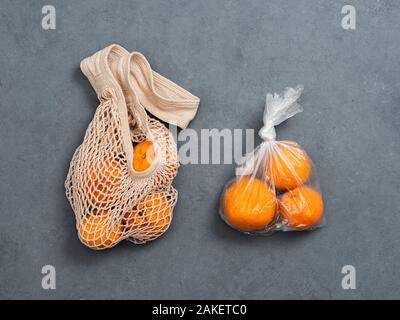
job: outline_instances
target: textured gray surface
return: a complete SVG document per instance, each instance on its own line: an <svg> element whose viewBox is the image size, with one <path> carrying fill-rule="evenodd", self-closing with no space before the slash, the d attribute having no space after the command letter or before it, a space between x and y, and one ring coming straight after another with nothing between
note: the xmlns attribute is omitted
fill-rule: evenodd
<svg viewBox="0 0 400 320"><path fill-rule="evenodd" d="M42 1L0 0L0 7L0 113L0 148L1 152L0 181L0 298L263 298L400 298L400 201L399 192L400 170L400 63L400 3L396 1L353 1L357 10L357 30L345 32L341 27L341 8L347 1L282 0L241 2L225 1L115 1L97 0ZM234 172L234 165L191 165L181 167L175 186L181 192L171 230L160 239L143 247L124 243L107 252L94 252L81 245L76 236L73 213L64 194L63 184L73 152L80 143L97 104L95 94L78 68L80 60L111 43L120 43L128 49L144 52L154 68L200 97L201 106L191 128L260 128L265 92L303 83L305 91L302 101L305 111L278 128L278 138L295 140L305 147L317 166L321 185L325 198L328 227L311 233L279 234L264 238L250 238L228 228L217 215L219 193L224 183ZM41 6L55 3L57 11L57 30L44 32L41 27ZM341 267L350 263L357 268L357 290L344 291L341 287ZM55 265L57 272L57 290L44 291L41 287L41 267L46 264Z"/></svg>

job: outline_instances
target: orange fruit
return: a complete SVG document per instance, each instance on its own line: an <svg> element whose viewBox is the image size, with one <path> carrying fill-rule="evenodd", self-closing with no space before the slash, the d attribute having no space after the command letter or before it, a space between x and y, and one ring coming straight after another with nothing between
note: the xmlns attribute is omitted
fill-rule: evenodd
<svg viewBox="0 0 400 320"><path fill-rule="evenodd" d="M108 215L108 211L106 210L99 210L96 208L92 208L94 209L90 211L90 214L95 215Z"/></svg>
<svg viewBox="0 0 400 320"><path fill-rule="evenodd" d="M79 234L81 239L83 243L92 248L103 248L108 247L113 244L117 242L121 237L122 233L122 229L120 226L111 224L105 215L99 216L87 215L83 220L79 228Z"/></svg>
<svg viewBox="0 0 400 320"><path fill-rule="evenodd" d="M279 204L280 212L283 218L288 224L291 227L298 229L306 229L316 224L321 219L323 211L323 201L320 193L310 187L303 186L286 192L281 198Z"/></svg>
<svg viewBox="0 0 400 320"><path fill-rule="evenodd" d="M140 143L138 143L135 147L134 145L133 164L133 169L138 172L142 172L148 169L151 165L155 158L155 153L152 141L146 140Z"/></svg>
<svg viewBox="0 0 400 320"><path fill-rule="evenodd" d="M120 185L121 181L121 174L122 170L121 163L106 156L102 161L98 162L93 161L88 164L86 169L86 173L84 181L84 187L89 195L91 204L96 207L104 208L108 204L113 201L113 197L114 189Z"/></svg>
<svg viewBox="0 0 400 320"><path fill-rule="evenodd" d="M266 173L270 180L270 181L276 188L289 190L302 185L309 177L311 170L311 164L309 158L304 150L299 145L292 143L278 143L269 157L266 168Z"/></svg>
<svg viewBox="0 0 400 320"><path fill-rule="evenodd" d="M223 197L223 208L226 220L232 226L237 229L245 231L252 231L264 229L274 218L276 209L276 198L275 194L267 184L258 179L247 177L243 177L235 180L225 191Z"/></svg>
<svg viewBox="0 0 400 320"><path fill-rule="evenodd" d="M141 213L137 211L136 207L130 212L125 213L122 222L128 233L137 229L141 226L144 221L144 219Z"/></svg>
<svg viewBox="0 0 400 320"><path fill-rule="evenodd" d="M145 221L143 233L149 236L158 236L162 234L166 231L169 226L172 219L172 211L169 205L167 194L164 192L157 192L146 196L136 207L136 211Z"/></svg>

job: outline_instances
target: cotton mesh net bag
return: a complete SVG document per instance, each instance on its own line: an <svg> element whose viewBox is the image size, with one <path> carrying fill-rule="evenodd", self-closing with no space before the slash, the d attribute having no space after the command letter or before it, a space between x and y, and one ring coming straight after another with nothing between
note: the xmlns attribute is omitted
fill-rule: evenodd
<svg viewBox="0 0 400 320"><path fill-rule="evenodd" d="M302 85L295 88L288 88L281 94L268 94L263 118L264 124L259 134L263 141L254 151L246 155L243 161L236 169L236 176L225 185L222 193L220 207L220 214L223 220L231 227L244 233L254 235L262 235L269 234L274 231L292 231L311 230L324 224L323 203L322 197L314 166L306 152L298 143L291 141L277 141L274 127L303 110L297 102L303 90Z"/></svg>
<svg viewBox="0 0 400 320"><path fill-rule="evenodd" d="M81 61L81 69L97 93L100 103L86 131L83 142L74 153L65 183L66 193L75 214L79 240L92 249L106 249L114 246L123 239L127 239L137 244L144 243L155 239L164 233L170 225L178 194L171 184L176 175L179 166L176 143L171 132L158 120L149 116L147 111L163 121L185 128L198 110L199 99L174 83L153 71L144 56L137 52L130 53L118 45L112 45Z"/></svg>

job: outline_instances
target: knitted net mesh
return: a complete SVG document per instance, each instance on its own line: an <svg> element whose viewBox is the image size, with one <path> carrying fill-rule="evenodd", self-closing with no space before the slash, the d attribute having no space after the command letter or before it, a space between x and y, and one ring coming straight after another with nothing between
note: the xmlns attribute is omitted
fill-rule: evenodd
<svg viewBox="0 0 400 320"><path fill-rule="evenodd" d="M71 161L69 171L65 182L66 194L75 213L76 219L76 226L80 240L86 245L94 249L106 249L114 246L123 239L127 239L135 243L144 243L157 238L167 230L172 220L173 209L177 200L177 192L171 185L173 179L177 173L178 166L177 147L171 132L160 122L149 117L139 119L134 107L128 107L125 115L121 114L116 103L113 90L109 89L104 92L100 98L101 102L96 111L93 119L87 129L83 142L76 150ZM124 115L128 119L131 147L145 140L151 140L157 148L158 165L150 174L141 176L133 176L130 167L132 163L128 159L123 137ZM144 121L147 129L142 129Z"/></svg>

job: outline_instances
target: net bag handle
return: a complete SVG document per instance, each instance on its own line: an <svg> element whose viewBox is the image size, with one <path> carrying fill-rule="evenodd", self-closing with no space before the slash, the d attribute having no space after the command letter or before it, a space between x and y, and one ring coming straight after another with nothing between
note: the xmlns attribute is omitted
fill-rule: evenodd
<svg viewBox="0 0 400 320"><path fill-rule="evenodd" d="M125 80L123 81L135 101L135 105L140 105L150 113L163 121L181 128L186 128L196 114L199 105L200 99L170 80L161 75L153 70L144 55L135 51L124 57Z"/></svg>
<svg viewBox="0 0 400 320"><path fill-rule="evenodd" d="M123 78L120 72L120 61L130 53L119 45L113 44L82 60L80 66L82 73L88 78L98 97L100 103L111 102L111 107L116 108L120 119L121 128L121 138L123 150L125 151L129 172L133 179L142 175L133 170L132 162L133 160L133 149L130 131L127 106L124 93L122 89L123 83ZM143 114L139 114L139 118L143 123L145 118ZM150 172L146 172L146 176L150 174Z"/></svg>
<svg viewBox="0 0 400 320"><path fill-rule="evenodd" d="M146 135L147 139L152 141L156 156L153 162L149 168L143 172L136 172L136 176L145 176L152 173L157 167L161 161L160 153L161 147L157 142L148 126L148 118L147 111L165 122L185 128L193 118L197 111L200 99L181 87L152 70L151 66L143 54L135 51L123 57L120 65L123 76L122 87L125 94L127 105L135 116L139 126Z"/></svg>

